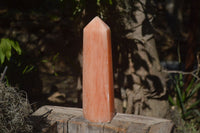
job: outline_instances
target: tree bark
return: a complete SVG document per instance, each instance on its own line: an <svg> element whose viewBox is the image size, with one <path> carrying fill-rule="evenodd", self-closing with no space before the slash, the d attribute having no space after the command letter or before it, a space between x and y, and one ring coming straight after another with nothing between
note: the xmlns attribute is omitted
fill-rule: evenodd
<svg viewBox="0 0 200 133"><path fill-rule="evenodd" d="M114 38L120 38L119 35L115 35L116 34L121 33L121 40L117 39L113 41L114 43L114 59L114 64L116 79L117 83L116 88L124 88L126 93L127 99L126 113L131 113L159 117L164 117L167 113L169 107L166 96L166 92L165 75L161 72L161 68L159 59L156 48L155 40L153 34L153 29L151 25L153 18L153 14L151 14L149 9L151 5L150 1L145 0L135 1L134 2L127 0L117 0L116 5L116 11L119 14L118 19L120 19L122 23L115 22L118 29L122 30L120 31L114 30L114 34ZM121 28L118 27L121 26Z"/></svg>

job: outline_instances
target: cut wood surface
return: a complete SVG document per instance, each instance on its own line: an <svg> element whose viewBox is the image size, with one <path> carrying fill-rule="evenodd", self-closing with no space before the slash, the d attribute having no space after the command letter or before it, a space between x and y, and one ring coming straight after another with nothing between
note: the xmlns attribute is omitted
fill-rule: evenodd
<svg viewBox="0 0 200 133"><path fill-rule="evenodd" d="M83 117L82 109L78 108L73 108L54 106L47 106L47 105L40 108L35 112L31 116L38 117L43 116L46 112L50 112L47 117L47 118L49 125L48 127L44 127L41 131L48 133L171 133L173 129L173 125L172 121L164 119L136 115L126 114L117 113L111 122L102 123L98 123L90 122Z"/></svg>

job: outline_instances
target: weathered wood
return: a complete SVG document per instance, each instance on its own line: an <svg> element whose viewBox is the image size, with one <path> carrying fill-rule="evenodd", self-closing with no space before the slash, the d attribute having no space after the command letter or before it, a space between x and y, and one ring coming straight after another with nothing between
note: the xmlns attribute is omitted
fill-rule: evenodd
<svg viewBox="0 0 200 133"><path fill-rule="evenodd" d="M173 123L169 120L157 118L151 117L141 116L137 115L125 114L118 113L114 118L110 124L111 126L115 125L115 127L118 127L123 124L123 130L127 131L125 132L128 133L169 133L171 132L173 127Z"/></svg>
<svg viewBox="0 0 200 133"><path fill-rule="evenodd" d="M90 122L83 117L84 116L81 116L73 118L68 122L69 132L70 133L87 133L91 132L92 133L103 133L103 129L104 125L103 123L96 123Z"/></svg>
<svg viewBox="0 0 200 133"><path fill-rule="evenodd" d="M83 109L75 108L70 108L54 106L44 106L40 108L37 111L32 114L32 116L41 116L50 111L51 111L47 117L47 122L49 121L50 128L51 126L55 126L55 121L56 123L56 127L57 125L56 130L57 132L54 133L67 133L68 129L68 121L74 117L82 116L83 115L82 110ZM42 129L42 133L43 132L49 133L50 131L49 132L49 127L45 127ZM56 128L51 129L54 131L55 129Z"/></svg>
<svg viewBox="0 0 200 133"><path fill-rule="evenodd" d="M43 129L42 132L47 133L57 133L58 129L57 131L57 122L53 122L55 123L52 123L50 127L46 128Z"/></svg>
<svg viewBox="0 0 200 133"><path fill-rule="evenodd" d="M44 128L42 131L48 133L171 133L173 128L173 123L169 120L151 117L141 116L136 115L126 114L117 113L111 122L105 123L98 123L90 122L83 117L82 109L76 108L61 107L55 106L43 106L33 113L33 116L40 116L51 110L52 110L50 114L47 117L48 123L49 121L50 126Z"/></svg>

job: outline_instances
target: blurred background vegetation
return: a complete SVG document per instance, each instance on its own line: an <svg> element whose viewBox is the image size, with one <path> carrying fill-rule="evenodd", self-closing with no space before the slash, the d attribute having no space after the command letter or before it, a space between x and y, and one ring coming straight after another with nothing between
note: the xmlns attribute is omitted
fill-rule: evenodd
<svg viewBox="0 0 200 133"><path fill-rule="evenodd" d="M153 84L158 81L166 86L166 93L157 100L169 100L170 109L165 108L168 112L173 113L173 118L177 127L177 132L198 132L200 125L200 105L199 107L200 100L199 67L200 33L200 2L193 0L188 1L184 0L28 0L5 0L0 2L0 74L7 68L3 82L10 86L15 86L27 92L29 100L34 110L43 105L47 104L77 107L81 107L81 70L82 32L85 25L97 15L102 19L110 26L112 34L113 59L113 63L115 82L115 96L120 99L124 110L129 107L123 101L129 99L127 90L135 90L131 87L136 81L133 76L138 74L134 72L143 67L149 73L143 80L143 76L139 76L141 85L149 91L152 89L151 84L147 81L151 80ZM154 38L156 46L156 50L147 50L148 60L155 66L154 61L162 65L162 69L155 70L159 72L162 71L166 74L164 79L157 75L160 74L151 73L151 68L147 65L148 61L144 59L140 53L136 54L140 47L145 49L146 45L142 38L132 37L137 29L138 25L142 25L141 32L141 36L145 38L149 35ZM133 67L135 71L126 75L127 70L130 69L131 62L136 62L142 65ZM143 11L145 17L142 21L136 17L138 13ZM155 89L155 95L160 95L164 90ZM153 96L146 96L142 99L157 99ZM158 52L158 56L154 56L154 52ZM134 110L128 113L135 113ZM138 7L138 3L142 5ZM125 95L122 91L126 91Z"/></svg>

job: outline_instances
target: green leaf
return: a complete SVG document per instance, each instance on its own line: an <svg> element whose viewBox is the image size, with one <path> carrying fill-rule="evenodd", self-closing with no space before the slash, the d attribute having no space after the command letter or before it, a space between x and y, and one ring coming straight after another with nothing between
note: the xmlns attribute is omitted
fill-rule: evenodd
<svg viewBox="0 0 200 133"><path fill-rule="evenodd" d="M187 110L190 110L198 106L196 105L199 105L200 101L200 99L198 100L190 106Z"/></svg>
<svg viewBox="0 0 200 133"><path fill-rule="evenodd" d="M28 64L23 71L22 74L28 73L28 72L32 71L35 67L32 65L28 66Z"/></svg>
<svg viewBox="0 0 200 133"><path fill-rule="evenodd" d="M195 78L193 76L193 78L190 82L187 88L186 89L186 90L184 94L185 94L184 97L184 101L190 100L188 99L190 98L189 95L193 88L192 88L194 84Z"/></svg>
<svg viewBox="0 0 200 133"><path fill-rule="evenodd" d="M49 62L49 61L45 59L40 62L46 63Z"/></svg>
<svg viewBox="0 0 200 133"><path fill-rule="evenodd" d="M112 0L109 0L109 4L112 5L113 4Z"/></svg>
<svg viewBox="0 0 200 133"><path fill-rule="evenodd" d="M195 113L199 118L200 114L199 110L195 109L187 111L184 115L183 113L183 118L186 119L191 119L193 117L195 116L191 116L193 115L190 113Z"/></svg>
<svg viewBox="0 0 200 133"><path fill-rule="evenodd" d="M179 84L181 88L182 88L184 84L183 79L183 74L179 74Z"/></svg>
<svg viewBox="0 0 200 133"><path fill-rule="evenodd" d="M22 52L20 47L18 43L18 42L11 41L11 45L14 50L15 50L20 56Z"/></svg>
<svg viewBox="0 0 200 133"><path fill-rule="evenodd" d="M56 60L59 55L59 53L55 54L57 55L54 55L52 60L53 62L56 61Z"/></svg>
<svg viewBox="0 0 200 133"><path fill-rule="evenodd" d="M189 92L191 89L194 83L195 79L196 78L193 78L190 83L186 89L186 96L188 96Z"/></svg>
<svg viewBox="0 0 200 133"><path fill-rule="evenodd" d="M193 111L194 110L190 110L188 111L181 116L185 119L189 117L187 116L190 116Z"/></svg>
<svg viewBox="0 0 200 133"><path fill-rule="evenodd" d="M169 99L170 104L175 105L175 104L172 97L170 96L168 96L168 101Z"/></svg>
<svg viewBox="0 0 200 133"><path fill-rule="evenodd" d="M1 39L0 48L5 57L9 60L11 56L11 45L9 41L9 39L3 38Z"/></svg>
<svg viewBox="0 0 200 133"><path fill-rule="evenodd" d="M183 102L186 102L186 96L185 91L182 91L182 96Z"/></svg>
<svg viewBox="0 0 200 133"><path fill-rule="evenodd" d="M177 94L178 94L178 98L179 98L181 102L183 102L182 95L180 88L177 84L176 86Z"/></svg>
<svg viewBox="0 0 200 133"><path fill-rule="evenodd" d="M183 97L180 89L178 85L176 88L177 89L177 93L180 104L181 108L183 112L184 114L186 110L186 109L184 105ZM176 85L177 85L177 84L176 83Z"/></svg>
<svg viewBox="0 0 200 133"><path fill-rule="evenodd" d="M55 72L54 75L57 76L58 76L58 73Z"/></svg>
<svg viewBox="0 0 200 133"><path fill-rule="evenodd" d="M196 85L195 86L191 92L190 92L188 97L186 98L190 99L200 88L200 83L199 83Z"/></svg>
<svg viewBox="0 0 200 133"><path fill-rule="evenodd" d="M6 57L9 61L12 55L12 47L20 56L21 52L21 48L20 48L18 43L13 41L14 40L11 40L7 38L2 38L0 42L0 54L1 64L3 64L5 60Z"/></svg>
<svg viewBox="0 0 200 133"><path fill-rule="evenodd" d="M5 59L5 55L1 49L0 47L0 56L1 64L3 64Z"/></svg>
<svg viewBox="0 0 200 133"><path fill-rule="evenodd" d="M96 4L99 6L100 6L100 0L97 0Z"/></svg>

